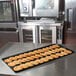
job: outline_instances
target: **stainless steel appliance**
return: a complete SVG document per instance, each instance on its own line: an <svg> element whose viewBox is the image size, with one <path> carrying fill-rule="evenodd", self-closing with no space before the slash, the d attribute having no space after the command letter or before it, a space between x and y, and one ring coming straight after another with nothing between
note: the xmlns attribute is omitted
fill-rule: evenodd
<svg viewBox="0 0 76 76"><path fill-rule="evenodd" d="M58 43L56 42L57 38L56 27L51 27L50 25L46 26L47 25L43 26L40 26L40 34L39 32L40 36L39 39L40 37L40 43Z"/></svg>
<svg viewBox="0 0 76 76"><path fill-rule="evenodd" d="M38 40L38 29L37 25L36 27L34 23L30 24L32 23L26 23L21 22L17 23L19 24L19 38L20 42L24 43L22 42L28 42L39 43Z"/></svg>
<svg viewBox="0 0 76 76"><path fill-rule="evenodd" d="M60 1L58 0L19 0L20 16L20 17L24 19L24 21L22 22L18 22L19 26L19 34L20 40L21 42L25 41L23 42L29 41L26 39L30 39L33 43L44 43L42 42L49 43L47 42L52 43L58 43L58 42L62 43L61 35L62 35L60 30L59 28L57 32L57 27L63 26L62 25L62 24L55 21L59 18L59 8L60 4L59 6ZM31 27L31 29L28 28L27 30L27 27ZM30 33L29 35L27 32L27 31ZM42 20L40 19L45 18ZM32 20L30 19L31 17L32 19ZM36 19L33 19L34 18Z"/></svg>
<svg viewBox="0 0 76 76"><path fill-rule="evenodd" d="M0 47L4 46L6 43L11 42L18 42L19 40L18 41L18 36L17 23L17 15L16 8L17 0L0 0Z"/></svg>
<svg viewBox="0 0 76 76"><path fill-rule="evenodd" d="M63 35L61 35L62 31L61 33L60 28L59 29L58 31L57 28L58 27L62 27L61 26L63 25L60 23L53 23L52 21L52 23L48 21L46 22L42 21L44 22L40 21L32 20L34 21L29 21L26 23L21 22L17 23L19 24L19 34L20 42L27 42L40 43L57 43L62 44L62 40L61 36Z"/></svg>
<svg viewBox="0 0 76 76"><path fill-rule="evenodd" d="M16 0L0 0L0 28L4 28L5 27L9 28L13 28L17 26L16 24L17 20L16 6Z"/></svg>
<svg viewBox="0 0 76 76"><path fill-rule="evenodd" d="M59 11L59 0L19 0L20 10L20 16L23 17L33 17L31 16L38 17L43 17L41 16L46 17L58 17Z"/></svg>
<svg viewBox="0 0 76 76"><path fill-rule="evenodd" d="M19 0L20 10L20 16L24 17L31 16L32 16L32 0Z"/></svg>
<svg viewBox="0 0 76 76"><path fill-rule="evenodd" d="M68 30L75 31L76 29L76 0L65 0L65 21L67 22L67 26Z"/></svg>
<svg viewBox="0 0 76 76"><path fill-rule="evenodd" d="M25 28L21 31L23 31L23 42L33 42L33 29L31 28Z"/></svg>
<svg viewBox="0 0 76 76"><path fill-rule="evenodd" d="M48 21L42 21L44 22L40 21L42 22L39 27L39 37L40 43L54 43L52 44L57 43L62 44L62 38L63 40L62 35L63 26L62 28L63 25L61 23L57 23L50 20Z"/></svg>

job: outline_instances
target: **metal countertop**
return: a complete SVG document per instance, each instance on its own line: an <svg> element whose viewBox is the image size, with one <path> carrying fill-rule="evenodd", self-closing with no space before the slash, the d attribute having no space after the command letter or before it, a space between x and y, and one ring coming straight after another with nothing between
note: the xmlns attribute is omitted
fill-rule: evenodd
<svg viewBox="0 0 76 76"><path fill-rule="evenodd" d="M4 47L0 49L0 73L1 75L0 76L15 76L13 75L22 76L76 76L76 53L73 54L59 59L52 61L49 62L33 68L26 70L23 71L18 73L13 72L1 59L2 58L13 55L19 53L24 52L28 50L30 50L41 47L42 46L49 45L47 44L39 44L25 43L8 43L8 44L4 46ZM73 50L75 50L76 49L76 45L66 44L68 45L64 45Z"/></svg>
<svg viewBox="0 0 76 76"><path fill-rule="evenodd" d="M30 21L32 22L28 21L27 23L23 22L18 22L19 25L23 26L27 25L36 26L48 26L48 25L52 27L61 26L63 24L59 22L56 23L54 22L45 21L47 22L43 21Z"/></svg>

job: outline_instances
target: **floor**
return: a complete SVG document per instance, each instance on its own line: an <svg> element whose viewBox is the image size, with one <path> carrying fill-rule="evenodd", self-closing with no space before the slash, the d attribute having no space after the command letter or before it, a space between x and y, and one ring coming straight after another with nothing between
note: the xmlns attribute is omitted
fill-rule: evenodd
<svg viewBox="0 0 76 76"><path fill-rule="evenodd" d="M69 31L66 31L65 35L64 33L64 44L76 44L76 32Z"/></svg>

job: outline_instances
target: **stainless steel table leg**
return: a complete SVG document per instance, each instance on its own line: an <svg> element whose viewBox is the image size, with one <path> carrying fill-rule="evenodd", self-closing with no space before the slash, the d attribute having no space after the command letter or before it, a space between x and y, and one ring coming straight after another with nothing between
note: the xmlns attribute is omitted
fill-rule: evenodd
<svg viewBox="0 0 76 76"><path fill-rule="evenodd" d="M39 26L34 26L33 29L33 43L39 44L37 43L39 43L38 38L40 37L38 35L39 31L38 33L39 29Z"/></svg>
<svg viewBox="0 0 76 76"><path fill-rule="evenodd" d="M56 27L52 27L52 42L53 44L56 43L57 35L56 31Z"/></svg>
<svg viewBox="0 0 76 76"><path fill-rule="evenodd" d="M19 41L23 43L23 31L21 27L21 25L19 25Z"/></svg>
<svg viewBox="0 0 76 76"><path fill-rule="evenodd" d="M63 38L63 26L59 27L58 28L58 38L57 42L58 44L62 44Z"/></svg>

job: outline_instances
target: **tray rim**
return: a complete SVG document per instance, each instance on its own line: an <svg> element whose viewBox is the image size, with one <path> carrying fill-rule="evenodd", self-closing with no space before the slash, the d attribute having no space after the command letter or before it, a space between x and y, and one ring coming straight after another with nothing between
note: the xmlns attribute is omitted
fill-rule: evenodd
<svg viewBox="0 0 76 76"><path fill-rule="evenodd" d="M24 70L32 68L37 66L40 65L47 63L51 61L53 61L61 58L72 54L76 52L68 48L63 45L59 44L48 44L50 45L46 45L32 50L28 50L25 52L23 52L16 54L6 57L2 58L3 62L16 73L24 71ZM4 59L6 59L10 57L11 57L25 53L31 52L39 49L45 48L53 45L59 45L59 46L68 50L72 51L72 53L58 58L45 62L37 65L35 65L31 67L18 71L14 71L13 68L13 67L8 66L7 63L4 62Z"/></svg>

